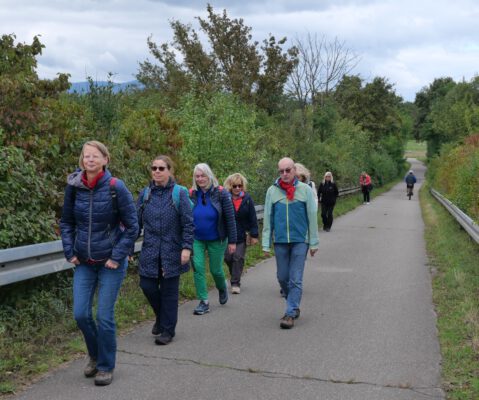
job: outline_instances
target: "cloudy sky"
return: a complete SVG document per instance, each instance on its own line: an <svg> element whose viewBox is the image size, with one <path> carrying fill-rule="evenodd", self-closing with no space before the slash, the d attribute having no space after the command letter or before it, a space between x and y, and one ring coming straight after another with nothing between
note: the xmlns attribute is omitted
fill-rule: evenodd
<svg viewBox="0 0 479 400"><path fill-rule="evenodd" d="M387 77L395 86L396 92L407 100L414 100L415 93L438 77L450 76L456 80L469 80L479 73L479 1L474 0L242 0L209 1L218 13L225 8L231 18L241 17L253 30L254 39L262 41L270 32L277 37L304 37L308 32L333 39L337 37L362 58L354 71L368 81L377 76ZM15 33L19 41L30 43L34 35L39 35L46 47L39 61L38 72L41 78L54 78L58 72L70 73L72 82L83 81L87 75L99 80L105 80L108 72L115 72L114 81L121 82L133 80L138 70L138 63L149 57L146 40L151 35L156 43L172 40L169 22L174 19L197 26L194 16L206 16L206 2L185 0L0 0L0 34Z"/></svg>

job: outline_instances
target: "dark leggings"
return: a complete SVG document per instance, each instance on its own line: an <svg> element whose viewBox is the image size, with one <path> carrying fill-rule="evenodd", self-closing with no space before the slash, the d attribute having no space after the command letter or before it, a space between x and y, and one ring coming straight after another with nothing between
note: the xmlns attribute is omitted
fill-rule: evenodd
<svg viewBox="0 0 479 400"><path fill-rule="evenodd" d="M364 185L362 189L363 195L363 201L366 202L370 202L370 194L369 189L365 186Z"/></svg>

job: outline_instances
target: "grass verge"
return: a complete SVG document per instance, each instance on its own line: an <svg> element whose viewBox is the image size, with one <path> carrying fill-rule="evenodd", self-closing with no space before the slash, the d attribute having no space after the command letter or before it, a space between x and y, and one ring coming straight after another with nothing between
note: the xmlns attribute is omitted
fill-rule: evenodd
<svg viewBox="0 0 479 400"><path fill-rule="evenodd" d="M479 399L479 266L477 261L479 257L479 247L459 225L453 218L430 194L427 184L421 188L420 197L423 218L426 226L425 234L428 256L434 272L433 287L433 299L436 307L439 336L443 360L442 365L443 387L447 394L447 398L456 400L469 399Z"/></svg>
<svg viewBox="0 0 479 400"><path fill-rule="evenodd" d="M414 140L409 140L406 145L405 156L407 157L416 158L424 162L426 160L427 144L426 142L418 142Z"/></svg>
<svg viewBox="0 0 479 400"><path fill-rule="evenodd" d="M3 287L0 296L0 399L15 393L36 380L44 374L65 362L85 355L85 345L72 316L72 271L66 271ZM119 335L126 334L141 322L153 319L153 314L139 288L136 264L132 262L127 276L122 286L116 307L116 317ZM334 210L335 216L340 216L362 204L362 193L340 197ZM180 296L182 301L195 298L193 274L190 272L182 275L180 282ZM248 248L245 263L247 268L256 264L264 258L260 244ZM380 188L375 188L371 193L371 199L383 193L400 181L399 179ZM207 274L209 288L214 286L211 276Z"/></svg>

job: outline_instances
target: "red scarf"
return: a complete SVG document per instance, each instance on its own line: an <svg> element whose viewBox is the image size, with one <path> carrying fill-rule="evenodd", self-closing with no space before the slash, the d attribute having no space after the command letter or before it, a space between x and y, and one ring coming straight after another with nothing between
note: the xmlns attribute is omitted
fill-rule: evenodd
<svg viewBox="0 0 479 400"><path fill-rule="evenodd" d="M99 172L91 182L88 182L86 174L86 171L84 171L81 178L83 183L90 189L94 189L99 180L105 175L105 172L103 170Z"/></svg>
<svg viewBox="0 0 479 400"><path fill-rule="evenodd" d="M294 181L292 182L294 183L287 183L280 179L279 182L280 187L286 192L286 196L288 200L293 201L294 199L294 195L296 187L295 188Z"/></svg>

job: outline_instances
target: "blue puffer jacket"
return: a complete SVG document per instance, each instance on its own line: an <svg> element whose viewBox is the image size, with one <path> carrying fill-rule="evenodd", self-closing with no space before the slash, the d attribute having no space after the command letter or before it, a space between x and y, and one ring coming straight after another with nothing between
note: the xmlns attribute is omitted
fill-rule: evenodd
<svg viewBox="0 0 479 400"><path fill-rule="evenodd" d="M134 200L123 181L116 179L115 186L117 195L118 215L114 213L110 188L111 173L107 169L104 176L99 180L94 189L88 189L81 180L82 171L77 171L68 177L68 184L65 190L63 210L60 224L62 241L65 256L68 261L75 255L82 263L93 262L103 263L110 259L116 262L121 262L128 256L130 248L134 245L138 232L138 220Z"/></svg>
<svg viewBox="0 0 479 400"><path fill-rule="evenodd" d="M246 232L250 233L251 237L258 238L258 226L255 207L254 203L252 199L248 193L245 193L238 211L235 211L236 226L237 232L237 243L241 243L245 242L246 238Z"/></svg>
<svg viewBox="0 0 479 400"><path fill-rule="evenodd" d="M218 213L218 220L217 229L220 240L224 240L227 236L229 244L235 244L237 241L237 235L235 217L235 213L230 193L225 189L217 187L211 187L209 190L211 203ZM201 190L192 191L191 199L195 207L198 201L198 195L201 200Z"/></svg>
<svg viewBox="0 0 479 400"><path fill-rule="evenodd" d="M171 278L188 271L189 264L181 265L181 253L183 249L192 249L194 234L194 230L192 210L187 191L179 190L179 200L178 211L174 204L172 194L174 181L170 179L167 185L163 187L150 183L150 191L149 199L144 205L142 222L140 219L140 229L144 227L144 239L140 256L139 275L150 278L157 278L161 267L164 278ZM139 211L143 200L143 190L140 194L137 203L137 208Z"/></svg>

